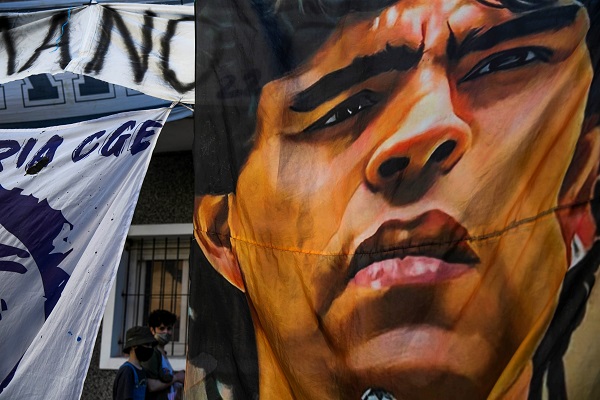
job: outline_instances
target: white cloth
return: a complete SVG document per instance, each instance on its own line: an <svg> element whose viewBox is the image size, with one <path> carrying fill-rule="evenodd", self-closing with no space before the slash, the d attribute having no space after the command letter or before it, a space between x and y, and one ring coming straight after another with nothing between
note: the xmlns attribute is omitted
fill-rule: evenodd
<svg viewBox="0 0 600 400"><path fill-rule="evenodd" d="M91 76L103 81L134 89L145 94L163 99L188 103L194 103L195 46L194 7L190 5L185 6L113 3L109 4L98 4L28 13L2 13L3 25L11 27L0 34L0 84L43 73L55 74L66 71Z"/></svg>
<svg viewBox="0 0 600 400"><path fill-rule="evenodd" d="M119 114L76 124L29 130L0 130L0 382L4 381L17 363L16 373L0 395L1 400L39 399L52 400L76 399L80 396L100 322L113 281L144 176L161 127L169 115L170 107Z"/></svg>
<svg viewBox="0 0 600 400"><path fill-rule="evenodd" d="M153 108L167 107L173 102L145 95L131 89L97 80L93 78L68 72L63 72L55 75L41 74L5 83L0 87L0 91L4 96L0 96L0 128L17 128L61 125L88 120L115 113ZM182 106L176 106L169 115L169 122L192 116L192 111Z"/></svg>

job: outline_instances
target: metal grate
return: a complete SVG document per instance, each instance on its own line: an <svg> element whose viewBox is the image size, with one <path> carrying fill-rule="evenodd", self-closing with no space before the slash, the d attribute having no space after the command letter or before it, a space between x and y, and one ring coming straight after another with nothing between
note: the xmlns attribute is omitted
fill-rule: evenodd
<svg viewBox="0 0 600 400"><path fill-rule="evenodd" d="M123 309L121 325L122 329L119 342L122 345L126 330L135 325L147 325L147 317L150 312L156 309L165 309L177 315L178 321L174 327L173 340L165 349L168 355L176 357L185 357L187 345L187 330L188 326L187 315L189 296L189 255L192 237L188 236L178 237L128 239L125 249L127 256L125 280L121 294L122 298Z"/></svg>

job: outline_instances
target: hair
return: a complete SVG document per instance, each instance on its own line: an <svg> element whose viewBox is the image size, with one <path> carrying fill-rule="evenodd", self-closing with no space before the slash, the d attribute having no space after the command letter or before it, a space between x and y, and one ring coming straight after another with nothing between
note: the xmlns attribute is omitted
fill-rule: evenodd
<svg viewBox="0 0 600 400"><path fill-rule="evenodd" d="M196 90L194 154L195 186L197 194L221 194L234 192L239 172L245 163L253 145L256 120L256 111L262 88L266 83L282 76L308 59L328 38L342 18L351 13L379 11L400 0L215 0L196 3ZM600 27L600 13L599 0L583 0L592 21L587 40L594 68L599 67ZM472 0L491 7L508 9L514 12L525 12L555 4L558 0ZM600 115L600 77L595 77L590 92L586 116Z"/></svg>
<svg viewBox="0 0 600 400"><path fill-rule="evenodd" d="M65 239L61 237L63 228L67 225L71 231L73 226L64 216L60 210L56 210L51 207L46 199L41 200L31 195L23 195L23 189L17 188L9 190L0 185L0 202L3 208L0 214L0 224L20 240L34 259L39 271L42 280L45 300L44 304L45 318L49 316L58 301L69 278L69 274L59 267L62 261L72 252L72 248L63 253L56 250L53 243L56 239Z"/></svg>
<svg viewBox="0 0 600 400"><path fill-rule="evenodd" d="M176 314L166 310L158 309L151 312L148 317L148 326L151 328L156 328L163 324L166 326L173 326L177 322L177 318Z"/></svg>
<svg viewBox="0 0 600 400"><path fill-rule="evenodd" d="M31 195L23 195L23 189L18 188L8 189L0 186L0 203L2 207L0 214L0 224L20 241L26 247L27 251L34 260L39 270L44 292L44 312L45 320L49 317L60 297L70 277L68 273L59 266L72 251L72 248L63 253L57 250L54 245L54 240L63 239L63 227L68 226L70 231L74 227L64 216L60 210L53 209L46 199L39 199ZM13 378L20 361L19 360L7 376L0 376L0 394Z"/></svg>

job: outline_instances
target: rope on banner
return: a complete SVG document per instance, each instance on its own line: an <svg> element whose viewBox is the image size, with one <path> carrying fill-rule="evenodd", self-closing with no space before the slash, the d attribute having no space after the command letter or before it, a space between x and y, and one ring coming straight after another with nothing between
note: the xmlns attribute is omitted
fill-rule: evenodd
<svg viewBox="0 0 600 400"><path fill-rule="evenodd" d="M176 105L180 105L189 110L193 112L195 112L194 111L193 107L185 103L181 102L181 98L178 100L173 101L170 107L169 108L173 109Z"/></svg>
<svg viewBox="0 0 600 400"><path fill-rule="evenodd" d="M56 46L54 50L51 51L53 52L59 49L60 40L62 39L64 33L64 29L67 24L69 23L71 14L71 9L73 8L69 8L68 11L67 20L61 27L61 33L59 37L57 38L56 42Z"/></svg>
<svg viewBox="0 0 600 400"><path fill-rule="evenodd" d="M194 112L194 111L193 107L189 105L182 102L178 102L180 101L176 102L176 103L193 112Z"/></svg>

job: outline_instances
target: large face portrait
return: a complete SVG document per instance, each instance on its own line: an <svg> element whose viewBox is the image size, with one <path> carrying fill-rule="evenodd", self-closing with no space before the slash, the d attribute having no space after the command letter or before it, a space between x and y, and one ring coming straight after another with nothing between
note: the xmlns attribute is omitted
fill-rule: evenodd
<svg viewBox="0 0 600 400"><path fill-rule="evenodd" d="M590 220L588 207L570 207L591 198L590 184L596 177L599 146L598 129L584 118L593 71L586 42L589 20L586 10L575 1L548 2L523 12L499 6L495 2L468 0L435 1L403 0L376 12L348 14L313 56L289 73L264 85L258 105L254 145L238 177L235 192L222 199L207 195L198 201L197 228L231 236L225 245L206 235L197 237L210 262L233 283L246 291L256 330L259 359L261 396L269 400L290 392L297 398L358 398L370 388L383 390L398 398L481 398L505 395L525 375L533 353L553 315L562 281L571 261L571 243L582 220Z"/></svg>

